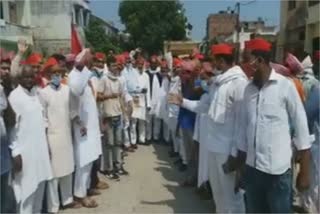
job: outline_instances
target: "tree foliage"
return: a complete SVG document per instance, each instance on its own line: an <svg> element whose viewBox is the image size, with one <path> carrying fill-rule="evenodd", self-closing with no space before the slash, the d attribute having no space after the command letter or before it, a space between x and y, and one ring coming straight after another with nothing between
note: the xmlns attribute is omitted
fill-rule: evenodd
<svg viewBox="0 0 320 214"><path fill-rule="evenodd" d="M110 49L112 49L116 51L114 52L119 52L121 51L119 47L119 39L116 37L107 36L104 24L102 21L94 17L91 17L89 23L88 27L85 30L85 32L86 38L90 45L94 50L95 51L100 52L104 52L106 55Z"/></svg>
<svg viewBox="0 0 320 214"><path fill-rule="evenodd" d="M140 47L151 53L156 53L162 49L164 40L182 40L186 39L185 34L185 26L187 22L182 4L178 0L162 1L144 1L122 0L119 7L119 14L121 21L125 26L128 33L130 33L130 38L136 47Z"/></svg>

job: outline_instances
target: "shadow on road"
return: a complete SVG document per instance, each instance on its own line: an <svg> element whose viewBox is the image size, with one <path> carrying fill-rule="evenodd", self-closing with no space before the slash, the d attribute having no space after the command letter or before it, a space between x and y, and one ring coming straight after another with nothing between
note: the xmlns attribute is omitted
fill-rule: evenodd
<svg viewBox="0 0 320 214"><path fill-rule="evenodd" d="M141 201L141 204L152 205L165 205L171 207L174 213L212 213L214 210L213 203L210 201L202 201L196 193L196 188L189 188L178 186L185 179L186 175L183 173L178 171L177 167L173 164L176 159L169 158L168 152L170 148L169 146L154 144L155 154L159 162L159 167L156 167L155 170L161 172L162 176L167 180L169 184L163 186L170 192L174 195L174 199L154 202L148 201Z"/></svg>

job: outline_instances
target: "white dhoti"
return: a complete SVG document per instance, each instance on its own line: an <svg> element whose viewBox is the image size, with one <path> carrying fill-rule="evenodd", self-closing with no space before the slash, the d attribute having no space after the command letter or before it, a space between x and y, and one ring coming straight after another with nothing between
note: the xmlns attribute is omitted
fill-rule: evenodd
<svg viewBox="0 0 320 214"><path fill-rule="evenodd" d="M208 157L209 153L207 147L204 145L200 143L199 146L199 153L198 178L198 187L202 186L201 185L209 180L209 174Z"/></svg>
<svg viewBox="0 0 320 214"><path fill-rule="evenodd" d="M45 187L45 181L44 181L40 183L39 184L35 192L30 195L26 200L20 202L19 207L19 213L23 214L28 213L41 213L43 199Z"/></svg>
<svg viewBox="0 0 320 214"><path fill-rule="evenodd" d="M137 142L138 139L139 139L140 144L141 143L145 143L146 127L146 122L144 120L140 120L140 119L133 118L131 121L130 131L131 141L134 146ZM138 125L138 138L137 140L137 127Z"/></svg>
<svg viewBox="0 0 320 214"><path fill-rule="evenodd" d="M53 213L57 213L59 210L60 205L59 196L59 191L58 191L60 188L61 196L61 203L64 207L65 206L72 203L73 202L72 183L72 174L66 176L58 178L53 179L49 181L48 180L47 191L47 206L48 212Z"/></svg>
<svg viewBox="0 0 320 214"><path fill-rule="evenodd" d="M239 192L236 195L234 191L235 183L235 172L228 174L223 173L222 165L228 160L228 155L226 154L217 153L213 152L209 152L209 179L213 194L213 196L216 206L216 213L245 213L245 208L243 194Z"/></svg>
<svg viewBox="0 0 320 214"><path fill-rule="evenodd" d="M78 198L85 198L87 195L87 190L88 190L90 186L91 176L91 171L93 164L93 162L92 162L80 168L76 168L75 172L74 191L74 196L76 196Z"/></svg>

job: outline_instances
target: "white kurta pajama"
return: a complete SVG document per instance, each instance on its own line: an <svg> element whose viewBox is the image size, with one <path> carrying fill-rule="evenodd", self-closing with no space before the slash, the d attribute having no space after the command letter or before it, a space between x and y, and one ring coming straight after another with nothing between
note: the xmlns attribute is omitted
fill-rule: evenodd
<svg viewBox="0 0 320 214"><path fill-rule="evenodd" d="M169 125L168 127L169 122L168 105L167 98L168 100L168 95L170 84L168 77L163 77L162 82L160 89L159 98L159 108L157 113L156 111L156 116L162 120L163 124L163 139L167 142L171 141L170 140L170 138Z"/></svg>
<svg viewBox="0 0 320 214"><path fill-rule="evenodd" d="M159 112L160 104L160 84L159 80L157 76L158 70L152 71L154 70L149 70L149 77L152 76L150 88L150 105L151 109L150 110L147 114L147 126L146 133L147 140L150 141L153 137L153 140L159 140L161 128L161 121L157 114Z"/></svg>
<svg viewBox="0 0 320 214"><path fill-rule="evenodd" d="M45 120L43 116L43 109L35 88L34 88L29 92L20 85L13 91L12 91L9 97L9 101L12 108L16 115L16 128L15 132L16 134L11 146L12 150L12 156L15 157L21 154L22 160L22 171L14 175L13 186L17 202L20 208L19 213L29 213L40 212L43 198L44 188L44 181L52 179L52 172L49 155L46 133L46 127Z"/></svg>
<svg viewBox="0 0 320 214"><path fill-rule="evenodd" d="M179 143L180 141L176 135L176 131L178 119L179 111L179 107L173 104L168 104L168 122L169 134L171 137L173 141L174 151L175 152L177 153L180 152L180 148ZM181 94L181 81L179 76L175 76L171 78L169 86L169 93L176 94Z"/></svg>
<svg viewBox="0 0 320 214"><path fill-rule="evenodd" d="M141 88L139 84L139 74L137 70L130 65L127 65L121 73L121 75L120 80L125 87L126 91L128 95L127 95L130 100L132 100L132 96L141 91ZM130 121L131 122L129 118L124 118L123 126L124 130L124 143L126 147L130 147L130 143L133 144L137 142L130 139L129 134L129 133L131 129L130 125Z"/></svg>
<svg viewBox="0 0 320 214"><path fill-rule="evenodd" d="M74 191L74 196L81 198L86 197L87 189L90 183L90 174L93 162L98 159L102 152L101 145L101 134L99 124L99 120L97 106L93 92L92 88L88 86L88 81L91 76L91 73L85 66L81 72L74 68L69 75L69 84L72 94L75 95L75 99L78 103L78 110L80 119L84 125L87 129L87 133L85 136L81 136L80 128L81 128L78 124L74 124L74 136L75 140L74 144L75 162L76 170L75 174Z"/></svg>
<svg viewBox="0 0 320 214"><path fill-rule="evenodd" d="M70 91L69 87L61 84L58 89L52 87L56 86L49 85L40 91L40 96L48 126L47 134L51 157L51 163L53 171L53 179L48 182L47 197L47 201L48 211L54 213L58 212L60 205L58 191L58 186L60 186L62 203L64 206L73 202L72 185L72 173L74 170L74 157L72 140L71 121L76 115L76 113L72 107L70 97Z"/></svg>
<svg viewBox="0 0 320 214"><path fill-rule="evenodd" d="M136 93L132 94L133 100L133 109L132 118L131 122L130 133L132 144L136 144L137 140L137 135L136 128L138 123L139 138L139 142L141 143L145 143L146 125L147 114L147 110L150 106L150 83L149 76L144 72L138 74L138 82L141 89L146 89L146 93Z"/></svg>
<svg viewBox="0 0 320 214"><path fill-rule="evenodd" d="M247 84L247 78L246 76L239 66L234 66L222 74L216 77L210 88L209 93L207 98L200 101L192 101L184 99L182 106L183 107L198 113L208 113L208 120L207 145L209 153L208 159L209 165L209 178L216 204L217 213L242 213L245 211L244 206L244 201L242 193L234 194L235 172L227 174L223 173L222 166L227 160L229 155L236 156L237 149L236 146L237 135L240 113L240 104L243 98L243 93L244 89Z"/></svg>
<svg viewBox="0 0 320 214"><path fill-rule="evenodd" d="M124 146L128 148L130 146L129 129L130 125L130 121L129 117L127 113L128 109L128 103L130 101L132 101L132 98L128 91L127 86L127 84L125 76L123 75L124 71L122 71L121 74L121 76L119 76L119 80L126 96L127 102L125 102L123 108L124 108L123 117L121 121L122 122L123 134L123 142Z"/></svg>

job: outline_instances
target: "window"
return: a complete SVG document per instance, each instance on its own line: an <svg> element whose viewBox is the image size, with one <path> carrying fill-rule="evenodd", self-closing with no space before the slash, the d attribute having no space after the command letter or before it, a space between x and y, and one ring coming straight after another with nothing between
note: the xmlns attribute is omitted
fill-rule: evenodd
<svg viewBox="0 0 320 214"><path fill-rule="evenodd" d="M289 0L288 3L288 9L291 10L295 9L296 7L296 0Z"/></svg>
<svg viewBox="0 0 320 214"><path fill-rule="evenodd" d="M76 7L75 10L75 24L79 25L80 23L80 11L78 7Z"/></svg>
<svg viewBox="0 0 320 214"><path fill-rule="evenodd" d="M16 3L14 2L9 2L9 19L11 23L17 23L17 10Z"/></svg>
<svg viewBox="0 0 320 214"><path fill-rule="evenodd" d="M320 3L320 0L309 0L309 6L313 6Z"/></svg>
<svg viewBox="0 0 320 214"><path fill-rule="evenodd" d="M0 1L0 19L4 19L4 12L3 3L4 2Z"/></svg>

